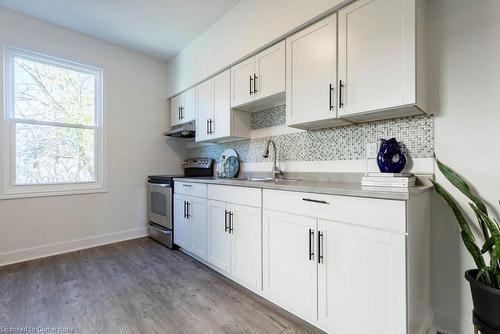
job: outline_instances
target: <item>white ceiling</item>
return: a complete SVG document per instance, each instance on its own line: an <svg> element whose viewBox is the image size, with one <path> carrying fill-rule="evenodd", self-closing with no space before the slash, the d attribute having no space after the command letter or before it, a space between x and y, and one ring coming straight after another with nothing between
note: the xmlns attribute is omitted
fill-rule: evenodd
<svg viewBox="0 0 500 334"><path fill-rule="evenodd" d="M168 61L241 0L116 0L0 0L1 6L92 36Z"/></svg>

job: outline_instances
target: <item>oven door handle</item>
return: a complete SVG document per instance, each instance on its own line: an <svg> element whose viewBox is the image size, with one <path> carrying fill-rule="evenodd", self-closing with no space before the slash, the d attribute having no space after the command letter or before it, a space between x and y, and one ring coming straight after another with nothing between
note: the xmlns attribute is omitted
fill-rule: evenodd
<svg viewBox="0 0 500 334"><path fill-rule="evenodd" d="M168 184L161 184L148 182L149 185L154 186L163 187L167 188L168 187L172 187Z"/></svg>

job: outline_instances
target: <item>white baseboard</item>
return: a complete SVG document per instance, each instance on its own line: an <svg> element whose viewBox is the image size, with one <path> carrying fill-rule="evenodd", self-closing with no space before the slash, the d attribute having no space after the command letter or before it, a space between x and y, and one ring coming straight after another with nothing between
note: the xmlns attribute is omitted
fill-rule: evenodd
<svg viewBox="0 0 500 334"><path fill-rule="evenodd" d="M434 320L437 331L444 334L468 334L473 333L473 327L472 320L460 318L454 315L449 314L444 312L435 311Z"/></svg>
<svg viewBox="0 0 500 334"><path fill-rule="evenodd" d="M427 316L422 327L422 329L419 334L436 334L437 332L434 325L434 315L432 311L430 311Z"/></svg>
<svg viewBox="0 0 500 334"><path fill-rule="evenodd" d="M121 241L143 237L147 235L146 227L106 234L79 239L57 243L31 248L2 253L0 255L0 266L26 261L79 250L103 245Z"/></svg>

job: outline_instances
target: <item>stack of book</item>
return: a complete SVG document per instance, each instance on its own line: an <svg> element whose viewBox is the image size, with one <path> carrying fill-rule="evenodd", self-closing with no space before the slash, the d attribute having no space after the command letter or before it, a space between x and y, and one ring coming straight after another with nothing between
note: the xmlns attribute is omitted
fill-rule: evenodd
<svg viewBox="0 0 500 334"><path fill-rule="evenodd" d="M374 173L367 173L363 176L362 181L362 186L381 187L389 187L406 188L415 186L416 179L414 175L410 173Z"/></svg>

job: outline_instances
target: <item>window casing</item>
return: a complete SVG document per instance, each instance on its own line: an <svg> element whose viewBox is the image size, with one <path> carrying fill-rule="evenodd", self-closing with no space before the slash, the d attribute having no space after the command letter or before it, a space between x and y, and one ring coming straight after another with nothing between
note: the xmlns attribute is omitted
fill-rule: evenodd
<svg viewBox="0 0 500 334"><path fill-rule="evenodd" d="M4 104L2 136L4 142L2 155L3 161L3 187L1 197L14 197L56 195L105 191L105 179L103 103L103 73L102 69L12 48L4 48Z"/></svg>

